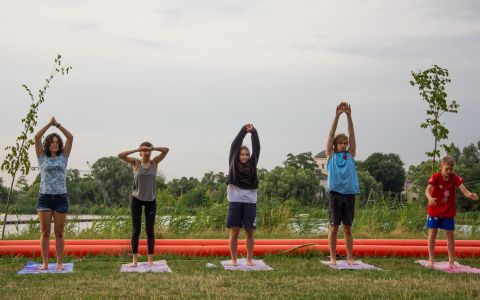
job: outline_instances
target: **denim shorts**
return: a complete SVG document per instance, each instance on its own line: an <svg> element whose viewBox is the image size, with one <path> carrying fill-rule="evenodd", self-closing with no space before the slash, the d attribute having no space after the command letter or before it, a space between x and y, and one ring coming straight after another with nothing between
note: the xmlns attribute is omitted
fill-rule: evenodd
<svg viewBox="0 0 480 300"><path fill-rule="evenodd" d="M426 227L430 229L435 229L454 230L455 228L455 219L453 218L446 218L434 217L428 216L427 218Z"/></svg>
<svg viewBox="0 0 480 300"><path fill-rule="evenodd" d="M60 213L67 213L68 211L68 200L67 193L63 194L43 194L39 193L38 200L37 211L56 211Z"/></svg>
<svg viewBox="0 0 480 300"><path fill-rule="evenodd" d="M256 203L229 202L229 207L226 226L227 228L236 227L242 227L246 229L256 229Z"/></svg>

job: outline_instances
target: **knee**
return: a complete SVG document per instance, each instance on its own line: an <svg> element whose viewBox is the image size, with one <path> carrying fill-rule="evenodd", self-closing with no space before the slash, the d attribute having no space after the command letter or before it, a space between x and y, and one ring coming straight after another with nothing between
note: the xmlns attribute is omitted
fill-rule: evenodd
<svg viewBox="0 0 480 300"><path fill-rule="evenodd" d="M344 226L343 230L344 229L345 236L346 235L352 235L351 226Z"/></svg>
<svg viewBox="0 0 480 300"><path fill-rule="evenodd" d="M339 226L335 225L331 225L329 229L329 232L333 234L337 234L338 232Z"/></svg>
<svg viewBox="0 0 480 300"><path fill-rule="evenodd" d="M231 228L233 229L230 229L230 237L234 238L238 238L240 230L236 228L235 229Z"/></svg>
<svg viewBox="0 0 480 300"><path fill-rule="evenodd" d="M50 236L51 231L50 230L49 228L41 228L40 233L42 238L49 238Z"/></svg>
<svg viewBox="0 0 480 300"><path fill-rule="evenodd" d="M54 230L55 235L56 239L59 239L64 238L64 231L62 230Z"/></svg>
<svg viewBox="0 0 480 300"><path fill-rule="evenodd" d="M253 239L253 230L245 230L245 234L248 240L249 239Z"/></svg>

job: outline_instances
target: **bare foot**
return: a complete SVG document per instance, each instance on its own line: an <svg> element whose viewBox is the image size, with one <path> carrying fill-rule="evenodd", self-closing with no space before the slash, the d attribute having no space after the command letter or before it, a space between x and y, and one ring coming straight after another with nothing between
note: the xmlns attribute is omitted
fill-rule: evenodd
<svg viewBox="0 0 480 300"><path fill-rule="evenodd" d="M255 265L252 260L248 260L246 264L248 266L254 266Z"/></svg>
<svg viewBox="0 0 480 300"><path fill-rule="evenodd" d="M433 268L434 266L434 261L429 261L427 265L425 266L428 268Z"/></svg>
<svg viewBox="0 0 480 300"><path fill-rule="evenodd" d="M330 265L336 265L337 264L336 259L333 259L333 257L330 261Z"/></svg>
<svg viewBox="0 0 480 300"><path fill-rule="evenodd" d="M354 260L353 259L349 259L348 261L347 259L347 264L350 265L355 265L356 264Z"/></svg>
<svg viewBox="0 0 480 300"><path fill-rule="evenodd" d="M47 270L48 268L48 262L44 263L43 262L41 267L38 268L41 270Z"/></svg>
<svg viewBox="0 0 480 300"><path fill-rule="evenodd" d="M63 271L64 269L63 263L57 263L57 267L56 265L57 270Z"/></svg>
<svg viewBox="0 0 480 300"><path fill-rule="evenodd" d="M232 263L231 261L232 266L236 267L238 264L237 265L237 260L233 260L232 258Z"/></svg>
<svg viewBox="0 0 480 300"><path fill-rule="evenodd" d="M130 264L129 263L129 267L137 267L137 262L134 262Z"/></svg>
<svg viewBox="0 0 480 300"><path fill-rule="evenodd" d="M454 262L449 262L449 267L450 269L454 269L457 268L457 267Z"/></svg>
<svg viewBox="0 0 480 300"><path fill-rule="evenodd" d="M154 264L154 259L153 255L149 254L148 257L148 266L153 266Z"/></svg>

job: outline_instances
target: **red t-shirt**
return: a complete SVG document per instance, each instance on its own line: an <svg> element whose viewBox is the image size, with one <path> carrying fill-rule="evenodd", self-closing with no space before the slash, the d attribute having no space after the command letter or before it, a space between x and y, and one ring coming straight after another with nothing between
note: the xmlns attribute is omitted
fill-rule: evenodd
<svg viewBox="0 0 480 300"><path fill-rule="evenodd" d="M456 187L461 185L464 179L455 174L451 174L449 179L446 182L443 178L441 172L433 174L429 179L428 184L434 186L431 192L431 196L436 199L436 205L432 206L428 205L428 215L432 217L451 218L456 217Z"/></svg>

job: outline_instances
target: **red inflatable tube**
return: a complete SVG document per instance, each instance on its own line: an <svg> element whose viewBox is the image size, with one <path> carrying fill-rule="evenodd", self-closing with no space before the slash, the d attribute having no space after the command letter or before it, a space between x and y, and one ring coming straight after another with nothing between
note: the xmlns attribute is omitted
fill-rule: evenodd
<svg viewBox="0 0 480 300"><path fill-rule="evenodd" d="M354 245L367 245L410 246L427 246L427 240L405 239L354 239ZM156 239L156 246L169 245L183 245L188 246L197 245L201 246L216 245L228 245L228 239ZM254 245L299 245L312 243L320 245L328 245L327 239L256 239ZM130 239L108 239L104 240L66 240L65 245L130 245ZM0 246L15 245L39 245L39 240L0 240ZM480 240L455 240L456 247L480 247ZM447 246L447 240L436 240L436 246ZM336 245L344 245L344 239L339 239ZM139 243L141 245L146 245L146 240L142 239ZM239 245L244 245L246 240L239 240ZM50 240L51 245L55 245L55 240Z"/></svg>
<svg viewBox="0 0 480 300"><path fill-rule="evenodd" d="M426 246L371 245L358 245L354 247L354 255L359 256L428 256L428 250ZM155 254L166 254L196 256L229 256L230 253L228 245L210 245L206 246L196 245L160 245L155 248ZM130 253L130 245L65 245L65 254L74 256L97 255L117 255ZM0 245L0 256L22 256L33 257L40 256L40 245ZM254 249L254 255L275 254L293 249L295 245L256 245ZM460 246L455 248L456 255L460 257L480 257L480 247L464 247ZM305 247L288 252L304 254L309 251L316 251L328 253L328 245L316 245ZM447 247L443 246L439 246L435 248L437 254L447 254ZM345 254L345 245L337 245L337 252L340 254ZM146 254L148 248L144 245L139 246L139 253ZM239 245L238 250L241 255L245 254L245 245ZM50 256L54 256L55 247L50 245Z"/></svg>

